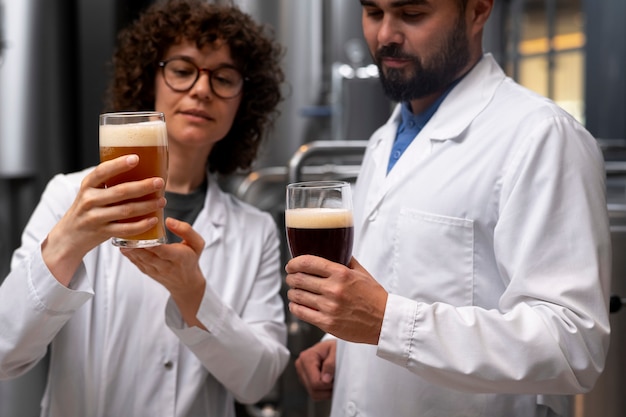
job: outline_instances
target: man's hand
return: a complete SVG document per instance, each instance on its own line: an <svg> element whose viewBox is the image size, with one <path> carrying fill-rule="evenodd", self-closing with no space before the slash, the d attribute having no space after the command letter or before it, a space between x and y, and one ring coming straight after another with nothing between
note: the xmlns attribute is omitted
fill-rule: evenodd
<svg viewBox="0 0 626 417"><path fill-rule="evenodd" d="M360 343L377 344L380 335L387 299L387 292L353 257L348 267L316 256L304 255L291 259L285 269L287 273L286 282L290 288L287 295L290 301L289 308L292 314L304 321L312 324L324 331L345 340Z"/></svg>
<svg viewBox="0 0 626 417"><path fill-rule="evenodd" d="M330 399L332 395L335 369L336 343L334 339L320 342L313 346L303 351L295 362L295 367L300 380L313 400L317 401Z"/></svg>

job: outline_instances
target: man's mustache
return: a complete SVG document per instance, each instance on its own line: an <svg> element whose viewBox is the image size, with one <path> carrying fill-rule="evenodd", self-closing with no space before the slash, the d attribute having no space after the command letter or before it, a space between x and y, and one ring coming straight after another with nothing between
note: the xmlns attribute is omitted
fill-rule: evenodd
<svg viewBox="0 0 626 417"><path fill-rule="evenodd" d="M385 58L401 59L408 60L415 60L417 57L410 55L403 52L400 45L396 44L391 44L383 46L376 51L375 58L378 63Z"/></svg>

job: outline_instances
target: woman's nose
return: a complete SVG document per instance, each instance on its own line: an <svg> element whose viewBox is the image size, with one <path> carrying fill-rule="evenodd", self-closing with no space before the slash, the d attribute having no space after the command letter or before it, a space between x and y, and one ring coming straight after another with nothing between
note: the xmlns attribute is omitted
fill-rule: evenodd
<svg viewBox="0 0 626 417"><path fill-rule="evenodd" d="M199 74L198 78L192 89L192 92L199 97L204 98L208 98L212 97L213 92L212 92L210 84L210 75L208 71L202 70Z"/></svg>

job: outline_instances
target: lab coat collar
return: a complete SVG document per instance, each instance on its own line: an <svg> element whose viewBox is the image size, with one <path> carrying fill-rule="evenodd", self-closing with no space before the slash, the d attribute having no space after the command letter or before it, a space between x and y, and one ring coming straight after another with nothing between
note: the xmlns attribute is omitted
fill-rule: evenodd
<svg viewBox="0 0 626 417"><path fill-rule="evenodd" d="M432 140L447 140L457 138L488 104L500 84L506 76L490 53L486 53L481 59L448 95L439 108L422 130L416 139L426 137ZM370 150L381 148L381 142L385 140L393 142L401 119L401 106L397 105L386 123L374 135L369 145Z"/></svg>
<svg viewBox="0 0 626 417"><path fill-rule="evenodd" d="M470 124L485 108L491 100L497 88L506 77L504 73L491 54L487 53L450 93L425 127L424 136L432 140L448 140L458 138Z"/></svg>

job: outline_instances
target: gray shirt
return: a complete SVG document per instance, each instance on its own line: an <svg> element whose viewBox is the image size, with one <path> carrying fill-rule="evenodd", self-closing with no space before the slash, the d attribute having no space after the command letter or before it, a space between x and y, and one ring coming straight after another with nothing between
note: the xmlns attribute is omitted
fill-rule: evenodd
<svg viewBox="0 0 626 417"><path fill-rule="evenodd" d="M170 192L165 192L167 203L164 211L165 217L172 217L178 220L184 221L190 224L194 222L203 207L207 191L208 183L206 180L200 187L188 194L182 194ZM166 230L168 243L172 243L181 242L181 237L174 235L171 231Z"/></svg>

